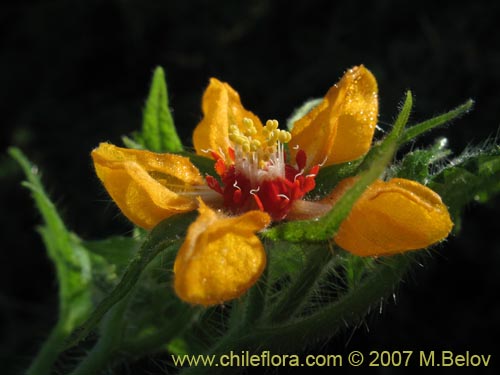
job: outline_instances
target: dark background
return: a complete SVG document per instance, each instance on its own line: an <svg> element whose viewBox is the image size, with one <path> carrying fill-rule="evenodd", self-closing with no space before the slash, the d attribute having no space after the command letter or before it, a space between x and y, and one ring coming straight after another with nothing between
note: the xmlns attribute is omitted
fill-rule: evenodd
<svg viewBox="0 0 500 375"><path fill-rule="evenodd" d="M447 136L455 153L496 135L500 117L497 92L500 82L499 1L440 2L380 0L372 2L312 0L306 1L155 1L149 0L79 1L57 0L52 1L8 1L0 6L0 132L1 136L0 177L1 220L0 247L0 361L4 373L16 373L25 367L56 319L56 285L54 273L35 228L40 222L27 191L19 186L23 175L4 152L9 145L19 146L43 171L44 182L71 229L88 240L130 231L130 226L109 200L93 172L89 152L102 140L120 144L120 136L138 129L152 71L157 64L165 68L174 117L184 142L190 144L190 133L201 117L200 99L211 75L228 82L239 91L245 106L263 118L277 118L284 122L292 110L307 98L322 96L347 68L363 63L376 75L379 85L381 126L391 123L405 89L412 89L417 101L411 120L418 121L451 108L470 98L476 99L475 111L417 143L415 147L426 144L436 136ZM347 332L326 345L311 352L341 353L353 350L449 350L493 355L493 365L499 367L499 327L500 203L498 198L485 205L471 204L465 211L462 232L437 249L400 287L396 301L385 305L383 314L374 313L367 320L369 332L364 325L354 332Z"/></svg>

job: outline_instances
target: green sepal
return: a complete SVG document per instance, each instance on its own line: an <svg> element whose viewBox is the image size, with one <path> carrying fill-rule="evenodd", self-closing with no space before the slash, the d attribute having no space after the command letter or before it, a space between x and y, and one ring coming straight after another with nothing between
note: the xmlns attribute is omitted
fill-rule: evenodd
<svg viewBox="0 0 500 375"><path fill-rule="evenodd" d="M169 107L168 93L163 68L157 67L154 72L149 94L143 114L143 119L141 132L134 134L134 141L146 149L157 152L178 152L183 151L183 147L177 133ZM123 143L132 145L126 137Z"/></svg>
<svg viewBox="0 0 500 375"><path fill-rule="evenodd" d="M413 104L412 92L408 90L405 95L405 98L400 111L395 121L391 132L380 142L372 147L366 155L358 168L358 172L364 171L370 167L375 159L379 157L380 154L385 152L386 149L391 149L395 152L399 142L409 118Z"/></svg>
<svg viewBox="0 0 500 375"><path fill-rule="evenodd" d="M407 128L400 138L399 144L402 145L410 141L420 135L436 127L440 126L449 122L467 113L473 108L474 102L471 98L463 104L450 111L414 125Z"/></svg>

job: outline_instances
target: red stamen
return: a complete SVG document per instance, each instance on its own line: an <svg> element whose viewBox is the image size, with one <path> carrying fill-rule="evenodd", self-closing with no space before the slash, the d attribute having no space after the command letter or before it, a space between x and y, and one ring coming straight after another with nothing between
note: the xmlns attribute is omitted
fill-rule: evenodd
<svg viewBox="0 0 500 375"><path fill-rule="evenodd" d="M236 189L233 193L233 202L237 204L241 202L242 196L242 191L240 189Z"/></svg>
<svg viewBox="0 0 500 375"><path fill-rule="evenodd" d="M302 187L302 190L307 193L315 188L315 182L314 177L306 177Z"/></svg>
<svg viewBox="0 0 500 375"><path fill-rule="evenodd" d="M212 151L212 155L216 161L215 170L222 180L222 184L212 176L207 175L206 180L209 187L224 197L224 207L236 214L249 210L257 208L262 211L269 213L273 220L277 221L285 219L292 206L293 202L302 198L315 187L315 178L319 171L320 165L315 165L306 172L307 154L302 150L298 150L296 157L296 167L286 164L284 170L284 176L266 177L262 179L256 179L252 185L251 181L253 176L248 176L246 171L239 171L236 163L225 164L227 161L218 154ZM235 149L229 148L227 152L230 159L235 160ZM266 171L265 165L262 171Z"/></svg>
<svg viewBox="0 0 500 375"><path fill-rule="evenodd" d="M217 152L210 150L210 153L213 158L217 161L222 158Z"/></svg>
<svg viewBox="0 0 500 375"><path fill-rule="evenodd" d="M226 166L224 160L221 158L219 158L216 162L214 166L214 167L216 171L219 176L223 176L226 171Z"/></svg>
<svg viewBox="0 0 500 375"><path fill-rule="evenodd" d="M234 162L235 160L235 152L233 148L231 147L228 148L228 152L230 159Z"/></svg>
<svg viewBox="0 0 500 375"><path fill-rule="evenodd" d="M213 176L208 175L207 174L205 178L209 188L221 194L223 194L223 191L219 183Z"/></svg>
<svg viewBox="0 0 500 375"><path fill-rule="evenodd" d="M253 197L257 205L260 210L261 211L265 211L264 206L261 200L257 194L252 194Z"/></svg>
<svg viewBox="0 0 500 375"><path fill-rule="evenodd" d="M305 152L301 149L299 149L296 155L296 160L297 166L299 170L300 171L304 169L306 165L307 160L307 156Z"/></svg>
<svg viewBox="0 0 500 375"><path fill-rule="evenodd" d="M314 175L314 177L318 174L320 167L319 165L316 165L312 167L309 172L308 175Z"/></svg>

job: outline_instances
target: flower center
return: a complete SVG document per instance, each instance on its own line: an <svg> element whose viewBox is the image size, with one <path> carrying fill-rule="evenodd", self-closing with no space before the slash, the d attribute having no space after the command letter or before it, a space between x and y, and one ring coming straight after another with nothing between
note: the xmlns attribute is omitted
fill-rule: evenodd
<svg viewBox="0 0 500 375"><path fill-rule="evenodd" d="M302 149L296 154L296 167L286 163L285 144L291 140L291 134L287 131L278 129L278 120L268 120L265 126L258 129L250 118L244 118L240 127L236 124L229 126L229 138L233 147L229 148L228 153L231 159L229 163L218 154L212 151L212 155L216 158L215 169L221 180L222 184L212 176L205 176L209 187L224 196L224 207L233 212L238 213L257 208L270 214L273 219L277 221L285 219L294 201L301 198L315 187L315 178L319 170L319 166L314 166L305 174L305 169L307 158L306 154Z"/></svg>

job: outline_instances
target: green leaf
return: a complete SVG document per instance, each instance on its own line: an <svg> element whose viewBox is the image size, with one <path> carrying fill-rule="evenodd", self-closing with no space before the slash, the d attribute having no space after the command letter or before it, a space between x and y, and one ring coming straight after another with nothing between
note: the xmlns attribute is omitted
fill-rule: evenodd
<svg viewBox="0 0 500 375"><path fill-rule="evenodd" d="M471 153L466 153L453 161L431 177L428 186L439 194L448 207L455 223L455 230L460 230L459 217L462 210L467 204L473 201L479 201L484 202L500 192L500 146L497 145L487 150L482 150Z"/></svg>
<svg viewBox="0 0 500 375"><path fill-rule="evenodd" d="M89 251L90 259L92 266L92 289L94 301L100 301L116 286L123 274L129 262L137 252L141 243L138 239L130 237L115 236L104 240L82 241L85 248Z"/></svg>
<svg viewBox="0 0 500 375"><path fill-rule="evenodd" d="M122 277L118 284L99 304L90 316L73 334L66 346L68 348L73 346L83 339L98 325L102 318L112 307L126 296L137 283L143 271L150 262L161 252L165 252L165 256L173 262L175 255L189 224L194 220L196 214L193 212L189 213L176 215L165 220L157 225L151 232L139 250L131 260L126 268Z"/></svg>
<svg viewBox="0 0 500 375"><path fill-rule="evenodd" d="M462 115L467 113L473 108L474 102L471 98L468 101L454 109L448 112L412 126L406 129L400 139L399 144L402 145L406 143L420 135L436 127L442 125L451 121L457 118Z"/></svg>
<svg viewBox="0 0 500 375"><path fill-rule="evenodd" d="M314 98L316 99L311 99L302 104L300 107L296 108L287 120L287 126L288 130L292 130L295 122L300 119L308 113L315 107L324 99L322 98Z"/></svg>
<svg viewBox="0 0 500 375"><path fill-rule="evenodd" d="M141 145L146 149L157 152L179 152L183 150L182 144L177 134L173 119L169 107L167 88L163 69L158 66L155 70L149 94L143 116L142 131L135 136L135 141ZM124 140L125 144L128 141Z"/></svg>
<svg viewBox="0 0 500 375"><path fill-rule="evenodd" d="M77 237L68 231L58 213L56 208L47 195L42 184L37 167L31 164L18 148L10 148L9 153L21 166L26 176L27 180L23 185L29 188L36 205L44 221L44 225L39 230L50 258L54 264L56 270L59 288L59 319L48 339L38 354L28 371L29 374L48 374L52 366L63 346L64 341L71 331L87 317L92 308L90 287L91 279L91 265L88 253Z"/></svg>
<svg viewBox="0 0 500 375"><path fill-rule="evenodd" d="M107 262L120 268L125 268L126 266L138 250L141 244L136 239L131 237L116 236L101 240L85 241L83 243L84 247L91 252L104 258Z"/></svg>

